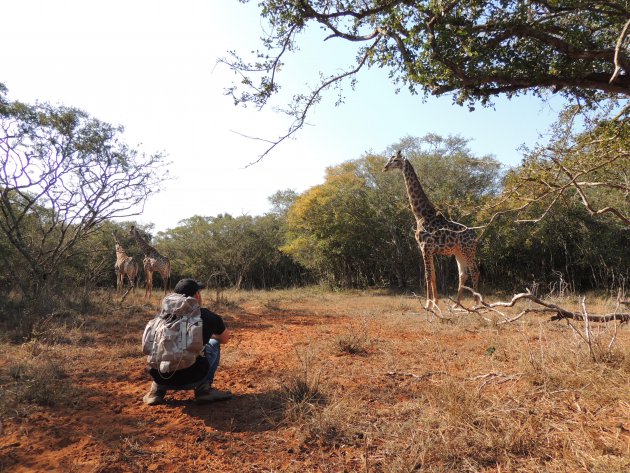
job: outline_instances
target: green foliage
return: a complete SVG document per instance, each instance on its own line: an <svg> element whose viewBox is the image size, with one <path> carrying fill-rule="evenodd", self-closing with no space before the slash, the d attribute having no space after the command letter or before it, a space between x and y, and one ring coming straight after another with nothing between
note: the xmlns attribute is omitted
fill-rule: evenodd
<svg viewBox="0 0 630 473"><path fill-rule="evenodd" d="M169 257L177 277L194 277L214 287L228 285L233 285L239 288L287 286L301 282L300 268L277 249L283 242L283 232L282 219L274 214L257 217L245 216L233 217L227 213L213 217L195 216L181 221L179 226L157 235L157 244Z"/></svg>
<svg viewBox="0 0 630 473"><path fill-rule="evenodd" d="M503 210L524 209L525 218L536 220L544 217L546 211L558 201L568 199L579 202L589 214L625 228L630 228L630 201L628 197L630 190L630 128L628 119L617 120L603 119L599 116L592 117L581 109L568 108L561 116L555 126L549 143L535 148L527 153L521 166L510 173L505 185ZM535 202L537 211L533 210Z"/></svg>
<svg viewBox="0 0 630 473"><path fill-rule="evenodd" d="M617 220L590 214L580 202L567 193L550 208L547 201L533 202L520 219L545 213L545 218L536 222L517 222L511 218L492 218L497 201L505 203L507 188L502 185L529 171L526 167L510 170L504 181L501 165L491 156L473 157L464 138L427 135L421 138L406 137L390 148L402 150L412 163L425 190L432 202L450 218L470 226L481 225L479 258L483 287L522 291L528 287L537 287L548 292L623 287L628 279L630 237L625 230L620 232ZM325 182L308 190L297 198L287 215L287 241L281 249L313 272L319 280L332 286L359 287L370 285L396 286L417 291L423 276L418 248L414 238L415 221L410 210L402 176L382 172L384 157L376 155L367 155L327 170ZM453 258L439 257L436 261L439 288L441 292L457 286L457 271ZM602 201L623 203L623 193L619 186L612 192L602 192L595 186L588 194ZM623 176L613 175L613 180L623 182ZM584 163L571 154L577 165Z"/></svg>
<svg viewBox="0 0 630 473"><path fill-rule="evenodd" d="M372 253L380 240L378 228L374 226L375 217L374 208L367 203L368 194L364 179L358 175L354 163L346 163L334 168L328 168L325 184L313 188L299 198L291 208L288 215L289 241L282 249L308 268L316 269L322 274L326 274L331 282L337 282L343 285L353 285L361 282L356 279L362 276L366 267L371 265Z"/></svg>
<svg viewBox="0 0 630 473"><path fill-rule="evenodd" d="M591 216L576 200L564 199L548 211L544 219L537 221L516 223L513 219L505 218L497 221L484 233L480 250L480 256L483 263L485 282L492 287L519 291L539 286L543 292L578 291L595 288L623 288L630 275L630 255L627 250L630 246L630 234L626 231L620 231L614 222ZM529 209L533 213L540 213L545 209L539 204Z"/></svg>
<svg viewBox="0 0 630 473"><path fill-rule="evenodd" d="M488 280L496 287L517 285L521 289L542 283L550 291L564 285L572 291L600 287L624 288L629 275L630 219L629 181L630 157L630 129L626 118L610 120L611 110L570 107L565 109L551 131L549 142L526 151L522 164L506 173L501 194L477 215L480 222L492 222L485 235L482 250Z"/></svg>
<svg viewBox="0 0 630 473"><path fill-rule="evenodd" d="M237 103L251 103L261 107L280 90L279 79L282 63L286 56L299 50L300 34L310 27L323 29L322 39L335 38L356 45L356 64L349 64L345 71L322 75L321 85L311 93L294 97L292 111L297 118L315 102L323 91L338 82L355 79L356 73L364 67L379 67L387 70L396 87L406 86L412 93L452 94L455 102L473 107L475 103L490 104L493 96L503 94L509 97L528 91L540 96L551 89L568 97L597 101L604 97L630 93L629 60L622 33L630 12L626 0L527 2L516 0L477 0L473 2L446 2L427 0L399 0L380 2L315 0L294 2L278 0L262 0L259 4L261 16L270 25L261 41L263 51L256 51L253 61L242 60L235 52L223 61L242 74L241 84L227 89ZM619 39L621 43L616 61L614 53ZM613 78L616 67L620 70Z"/></svg>
<svg viewBox="0 0 630 473"><path fill-rule="evenodd" d="M115 223L108 220L76 242L68 253L66 258L62 259L52 275L54 279L46 284L41 285L36 293L23 292L19 290L20 285L15 281L21 278L31 278L28 268L18 264L21 256L13 254L15 249L9 245L9 252L1 255L4 260L14 257L16 266L2 266L0 277L9 282L0 289L0 329L10 339L16 341L28 340L37 335L39 326L50 317L56 318L65 313L81 313L92 308L93 301L90 295L94 290L102 288L114 288L116 283L114 268L116 256L112 230L117 230L129 255L134 257L138 263L142 266L142 254L135 246L135 241L130 241L123 237L128 234L128 228L133 222Z"/></svg>
<svg viewBox="0 0 630 473"><path fill-rule="evenodd" d="M293 204L298 197L298 193L292 189L288 189L283 191L278 191L268 198L269 202L272 204L272 213L273 213L279 216L285 216L289 209Z"/></svg>

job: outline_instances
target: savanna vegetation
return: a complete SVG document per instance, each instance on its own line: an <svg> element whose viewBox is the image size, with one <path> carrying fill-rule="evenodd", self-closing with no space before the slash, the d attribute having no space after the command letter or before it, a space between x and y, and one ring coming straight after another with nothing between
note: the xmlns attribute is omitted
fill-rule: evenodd
<svg viewBox="0 0 630 473"><path fill-rule="evenodd" d="M194 216L182 219L177 227L152 235L150 227L142 229L145 238L171 259L174 279L193 275L218 291L231 287L239 289L275 289L317 284L334 289L385 288L419 294L424 275L414 232L415 225L401 175L381 172L387 156L400 148L413 164L430 199L447 217L478 229L481 245L478 257L482 273L481 292L520 292L528 288L539 294L625 291L630 265L630 235L624 219L629 210L626 185L627 155L603 168L591 163L601 159L593 137L615 138L615 157L628 147L624 127L607 124L572 137L576 147L572 153L550 147L528 151L521 166L506 170L494 156L473 156L466 138L456 136L404 137L380 154L368 153L328 169L324 182L299 194L292 190L281 190L269 197L271 210L262 216ZM122 144L118 136L121 130L88 117L84 112L38 104L33 106L4 100L2 149L6 157L2 175L0 234L3 264L1 268L3 321L26 338L34 320L66 306L66 298L87 300L91 290L113 288L115 252L112 231L117 229L127 253L141 262L143 255L128 230L135 222L121 218L132 206L148 198L163 161L162 155L147 156ZM444 294L457 288L457 271L454 259L442 257L437 260L438 290ZM547 176L558 176L557 165L568 171L569 165L594 167L581 173L594 185L573 187L577 180L551 186ZM615 211L592 211L596 207Z"/></svg>

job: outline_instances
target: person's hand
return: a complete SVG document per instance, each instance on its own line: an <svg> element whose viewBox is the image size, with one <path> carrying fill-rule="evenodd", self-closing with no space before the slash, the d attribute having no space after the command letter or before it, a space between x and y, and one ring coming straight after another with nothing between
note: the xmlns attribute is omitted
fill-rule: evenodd
<svg viewBox="0 0 630 473"><path fill-rule="evenodd" d="M216 340L220 342L218 343L224 344L228 342L231 337L231 335L227 328L220 334L213 334L211 338Z"/></svg>

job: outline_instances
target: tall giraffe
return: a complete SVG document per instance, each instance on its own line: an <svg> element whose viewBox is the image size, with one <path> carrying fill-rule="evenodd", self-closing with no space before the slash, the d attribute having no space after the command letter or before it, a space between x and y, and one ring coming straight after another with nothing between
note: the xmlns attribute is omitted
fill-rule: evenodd
<svg viewBox="0 0 630 473"><path fill-rule="evenodd" d="M460 305L463 288L469 273L472 279L472 288L477 292L479 273L475 257L478 243L475 231L461 224L447 219L439 212L435 208L425 193L414 169L410 162L398 150L388 161L382 171L401 168L411 209L416 219L416 231L415 236L423 256L425 273L427 296L426 308L437 305L438 301L434 263L434 255L454 255L457 261L459 276L459 282L457 298L457 304Z"/></svg>
<svg viewBox="0 0 630 473"><path fill-rule="evenodd" d="M143 262L145 273L146 285L145 296L151 296L153 283L153 273L157 272L161 275L164 287L165 295L169 286L171 267L168 257L163 256L153 247L144 240L136 228L133 225L130 229L130 234L135 238L139 245L145 256Z"/></svg>
<svg viewBox="0 0 630 473"><path fill-rule="evenodd" d="M124 280L126 275L129 281L130 289L135 291L139 269L138 263L132 257L127 255L122 245L116 230L112 230L112 234L115 241L116 255L115 269L117 278L117 292L120 292L124 287Z"/></svg>

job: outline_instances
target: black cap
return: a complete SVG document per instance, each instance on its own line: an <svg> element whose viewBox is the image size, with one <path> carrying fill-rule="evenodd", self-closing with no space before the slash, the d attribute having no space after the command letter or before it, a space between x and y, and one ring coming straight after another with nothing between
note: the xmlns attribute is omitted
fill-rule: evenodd
<svg viewBox="0 0 630 473"><path fill-rule="evenodd" d="M180 280L176 285L174 289L174 293L182 294L189 297L193 297L199 290L207 287L193 279L189 278L185 278Z"/></svg>

